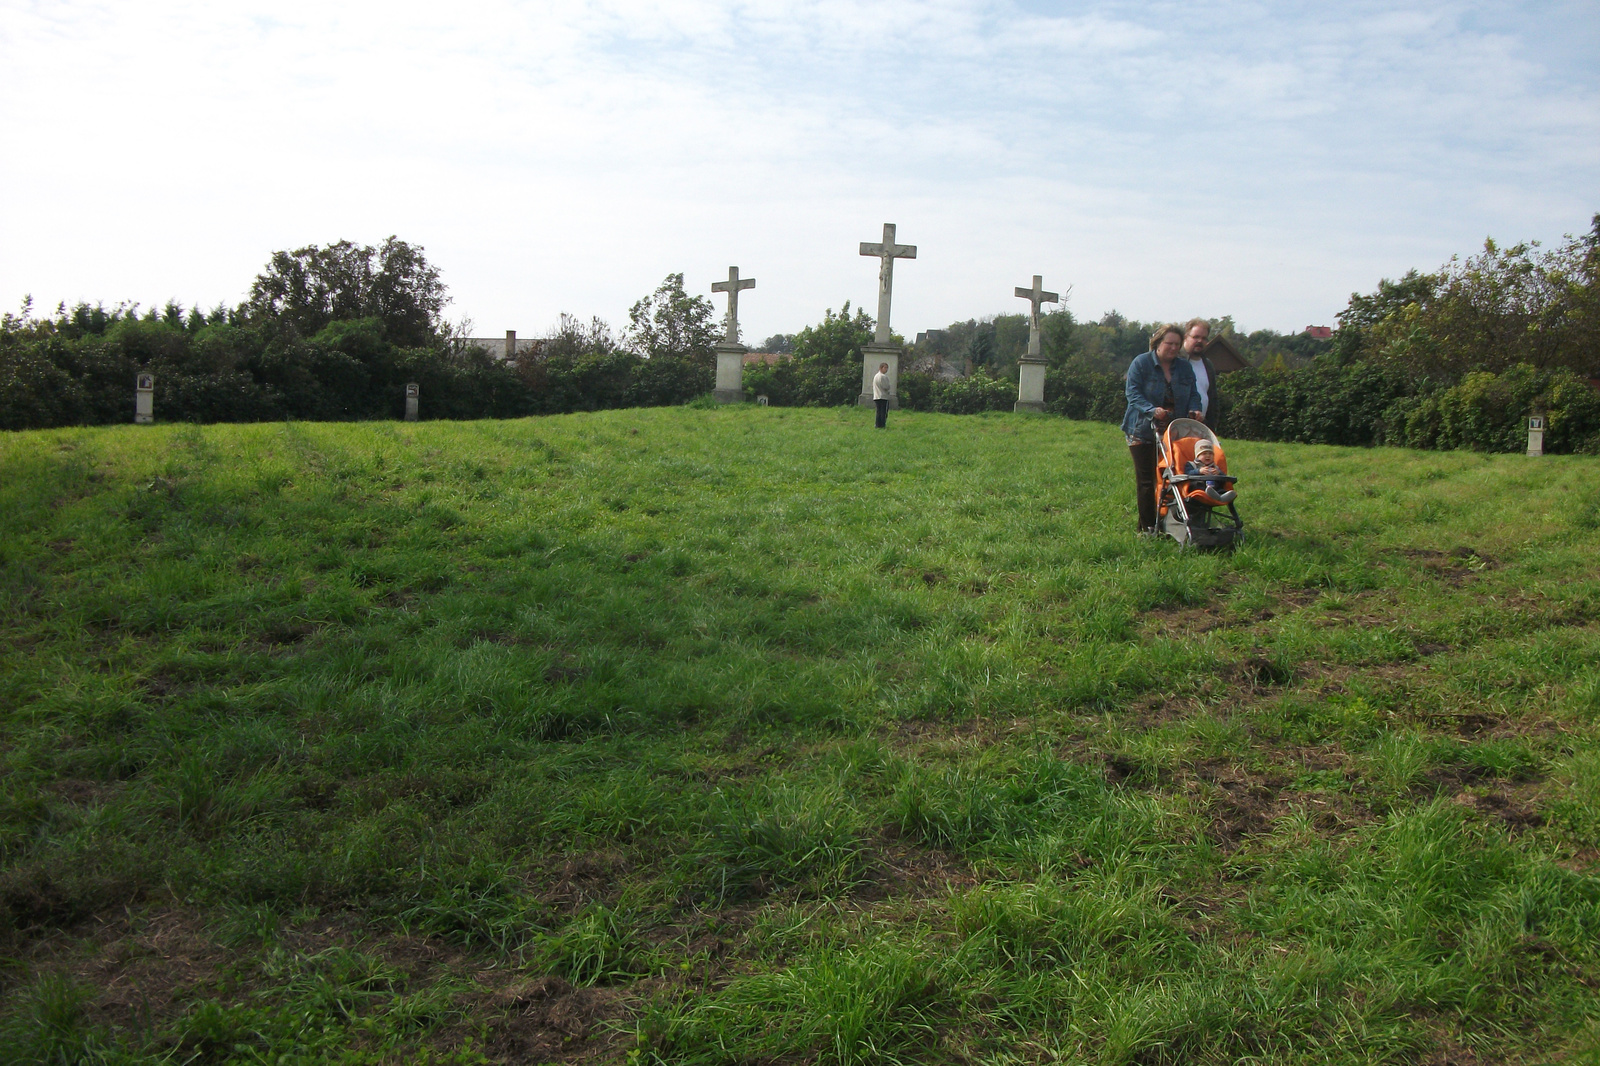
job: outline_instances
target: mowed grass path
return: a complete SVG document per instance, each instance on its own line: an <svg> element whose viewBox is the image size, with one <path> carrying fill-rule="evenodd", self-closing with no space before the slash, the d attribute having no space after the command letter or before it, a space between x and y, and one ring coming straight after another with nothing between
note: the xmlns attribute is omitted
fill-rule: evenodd
<svg viewBox="0 0 1600 1066"><path fill-rule="evenodd" d="M1330 1063L1544 1062L1600 1055L1600 460L1232 444L1248 538L1235 554L1198 554L1132 536L1131 465L1116 427L1019 416L894 415L883 433L861 412L743 408L622 411L512 422L122 427L0 435L0 1059L7 1062Z"/></svg>

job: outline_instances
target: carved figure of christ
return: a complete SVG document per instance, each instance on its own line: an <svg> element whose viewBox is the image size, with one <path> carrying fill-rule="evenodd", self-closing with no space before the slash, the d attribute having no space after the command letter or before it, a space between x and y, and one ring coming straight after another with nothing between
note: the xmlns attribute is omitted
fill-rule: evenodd
<svg viewBox="0 0 1600 1066"><path fill-rule="evenodd" d="M896 227L893 223L884 223L883 238L880 244L860 243L860 255L881 257L877 324L874 341L875 345L888 345L890 341L890 312L894 258L916 259L917 250L915 246L894 244Z"/></svg>
<svg viewBox="0 0 1600 1066"><path fill-rule="evenodd" d="M1042 276L1034 274L1032 288L1015 287L1014 292L1016 297L1030 300L1031 306L1028 358L1039 358L1041 350L1041 336L1039 316L1041 303L1059 303L1059 294L1042 290Z"/></svg>
<svg viewBox="0 0 1600 1066"><path fill-rule="evenodd" d="M755 288L756 280L752 278L740 279L738 266L729 266L728 281L712 283L712 292L726 292L728 296L728 308L724 342L731 345L739 343L738 318L738 295L740 290Z"/></svg>

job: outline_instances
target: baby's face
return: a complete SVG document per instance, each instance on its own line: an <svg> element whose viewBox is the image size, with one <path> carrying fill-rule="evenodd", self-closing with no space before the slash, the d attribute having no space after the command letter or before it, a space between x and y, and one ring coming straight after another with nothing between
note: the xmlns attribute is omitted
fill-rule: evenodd
<svg viewBox="0 0 1600 1066"><path fill-rule="evenodd" d="M1209 447L1201 447L1196 449L1195 457L1198 462L1208 465L1212 464L1214 460L1214 456L1213 449Z"/></svg>

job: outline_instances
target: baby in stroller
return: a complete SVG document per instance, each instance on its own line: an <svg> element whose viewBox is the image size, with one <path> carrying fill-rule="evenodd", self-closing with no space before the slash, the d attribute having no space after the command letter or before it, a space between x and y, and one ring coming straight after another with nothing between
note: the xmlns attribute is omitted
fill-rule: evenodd
<svg viewBox="0 0 1600 1066"><path fill-rule="evenodd" d="M1218 504L1225 505L1232 502L1236 497L1236 492L1229 487L1231 479L1226 479L1226 473L1216 464L1214 447L1211 441L1202 438L1195 444L1194 459L1184 464L1184 475L1209 478L1205 483L1205 494Z"/></svg>

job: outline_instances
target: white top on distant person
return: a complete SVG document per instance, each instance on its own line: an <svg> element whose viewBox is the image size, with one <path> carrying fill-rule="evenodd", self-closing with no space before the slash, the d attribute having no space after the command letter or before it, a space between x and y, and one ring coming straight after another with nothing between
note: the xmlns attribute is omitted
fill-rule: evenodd
<svg viewBox="0 0 1600 1066"><path fill-rule="evenodd" d="M1210 337L1210 325L1206 320L1197 318L1189 321L1185 326L1182 350L1195 374L1199 410L1203 423L1214 427L1216 423L1217 405L1214 401L1215 395L1215 375L1209 360L1203 354Z"/></svg>
<svg viewBox="0 0 1600 1066"><path fill-rule="evenodd" d="M878 372L872 379L873 393L873 400L886 400L890 398L890 382L887 363L882 363Z"/></svg>

